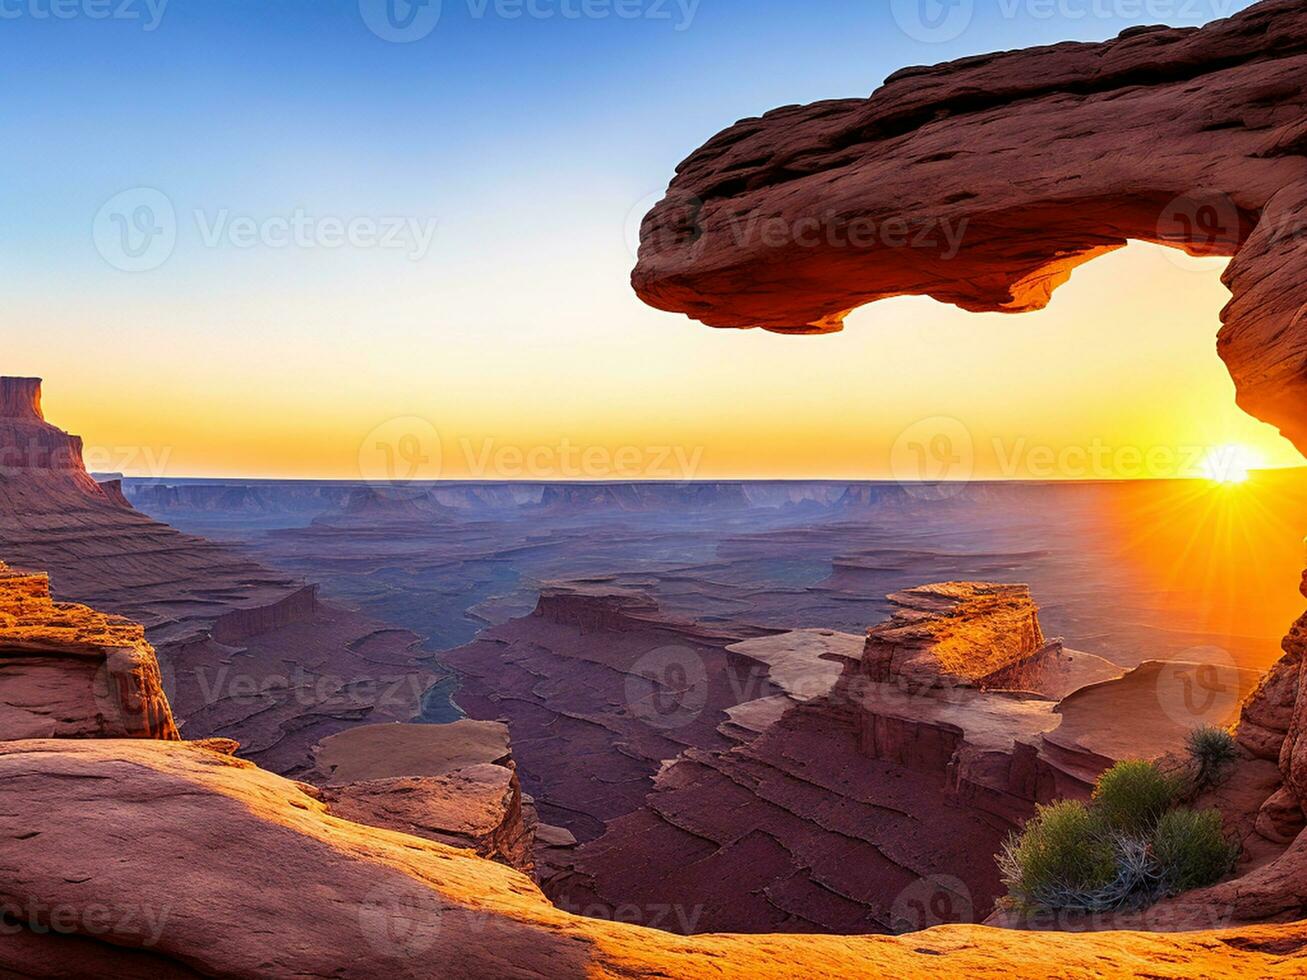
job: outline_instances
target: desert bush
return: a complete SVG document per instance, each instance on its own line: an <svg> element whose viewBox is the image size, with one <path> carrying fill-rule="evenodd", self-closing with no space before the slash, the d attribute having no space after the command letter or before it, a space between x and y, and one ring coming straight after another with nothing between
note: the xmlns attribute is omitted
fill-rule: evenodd
<svg viewBox="0 0 1307 980"><path fill-rule="evenodd" d="M1099 815L1079 801L1064 801L1038 808L1021 835L1011 835L998 858L1003 877L1013 899L1026 906L1056 908L1088 907L1085 903L1099 892L1110 887L1118 873L1117 857L1109 829Z"/></svg>
<svg viewBox="0 0 1307 980"><path fill-rule="evenodd" d="M1154 763L1137 760L1128 760L1117 763L1100 777L1093 794L1094 807L1111 830L1131 835L1148 835L1164 814L1175 804L1183 788L1180 779L1163 771Z"/></svg>
<svg viewBox="0 0 1307 980"><path fill-rule="evenodd" d="M1100 777L1090 805L1071 800L1039 807L1020 835L1011 835L997 858L1003 881L1008 886L1008 906L1017 908L1098 912L1145 905L1165 896L1214 883L1231 870L1239 849L1223 837L1221 815L1216 810L1201 812L1175 808L1186 787L1187 777L1164 771L1152 762L1128 761L1116 764Z"/></svg>
<svg viewBox="0 0 1307 980"><path fill-rule="evenodd" d="M1238 856L1238 846L1225 838L1220 812L1215 810L1197 811L1177 808L1165 814L1160 820L1152 836L1152 854L1157 865L1161 886L1170 895L1216 883L1231 870Z"/></svg>
<svg viewBox="0 0 1307 980"><path fill-rule="evenodd" d="M1228 731L1211 726L1203 725L1190 732L1187 739L1187 749L1194 765L1195 772L1194 777L1195 789L1199 791L1214 786L1223 780L1229 768L1239 758L1235 739Z"/></svg>

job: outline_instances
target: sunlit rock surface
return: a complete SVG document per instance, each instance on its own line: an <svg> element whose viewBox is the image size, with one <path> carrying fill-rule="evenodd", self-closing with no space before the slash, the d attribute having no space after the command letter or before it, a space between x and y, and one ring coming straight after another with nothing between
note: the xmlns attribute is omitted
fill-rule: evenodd
<svg viewBox="0 0 1307 980"><path fill-rule="evenodd" d="M528 873L534 873L535 832L539 822L530 799L522 793L510 747L508 727L497 722L462 720L447 724L397 724L358 726L327 738L314 749L316 765L307 777L324 786L320 797L338 816L467 848Z"/></svg>
<svg viewBox="0 0 1307 980"><path fill-rule="evenodd" d="M1015 932L974 926L947 927L905 937L705 936L689 940L634 926L577 917L553 907L524 874L439 843L341 820L293 782L191 744L139 740L6 742L0 748L0 867L24 871L0 876L0 897L11 925L0 939L0 971L35 977L432 977L741 977L954 976L1045 977L1052 967L1068 977L1298 977L1307 927L1295 925L1173 935L1121 932L1084 935ZM124 860L124 841L148 840L148 859Z"/></svg>
<svg viewBox="0 0 1307 980"><path fill-rule="evenodd" d="M134 737L177 740L178 736L154 651L146 641L142 626L77 604L52 602L48 576L14 571L0 561L0 740L59 737L98 738Z"/></svg>

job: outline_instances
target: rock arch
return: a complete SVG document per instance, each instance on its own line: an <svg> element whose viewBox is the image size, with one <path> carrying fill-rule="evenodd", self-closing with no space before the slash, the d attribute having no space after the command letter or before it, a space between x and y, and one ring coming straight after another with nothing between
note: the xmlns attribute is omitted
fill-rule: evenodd
<svg viewBox="0 0 1307 980"><path fill-rule="evenodd" d="M681 164L665 198L645 217L633 286L644 302L718 327L759 328L788 334L838 331L851 309L898 294L926 295L971 311L1022 312L1042 308L1076 266L1136 239L1179 247L1197 255L1234 257L1224 279L1234 296L1225 310L1217 348L1233 376L1240 407L1276 426L1307 452L1307 9L1297 0L1268 0L1203 28L1138 27L1106 43L1066 43L899 71L871 96L786 107L738 123L716 136Z"/></svg>

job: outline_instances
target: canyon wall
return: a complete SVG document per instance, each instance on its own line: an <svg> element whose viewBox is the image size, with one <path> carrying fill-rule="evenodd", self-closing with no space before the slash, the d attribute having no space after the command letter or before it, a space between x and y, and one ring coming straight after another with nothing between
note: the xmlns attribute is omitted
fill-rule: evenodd
<svg viewBox="0 0 1307 980"><path fill-rule="evenodd" d="M1046 748L1041 736L1060 725L1055 695L1039 693L1046 680L1060 691L1121 674L1120 669L1046 641L1027 586L945 582L893 595L898 614L863 638L828 630L802 630L735 640L664 616L648 596L608 592L606 585L545 588L534 615L482 632L477 642L443 657L464 679L456 698L473 716L506 718L525 783L550 818L574 832L579 848L551 849L542 856L542 887L563 908L683 932L822 932L851 934L908 929L914 898L950 911L935 921L968 921L987 914L1002 890L992 855L1039 803L1057 796L1087 796L1098 772L1112 762L1074 743ZM1007 671L1030 690L986 690Z"/></svg>
<svg viewBox="0 0 1307 980"><path fill-rule="evenodd" d="M84 470L81 441L44 420L39 379L0 377L0 556L15 565L45 571L57 598L83 602L142 624L157 654L163 684L182 733L191 739L220 735L240 740L245 754L283 772L302 771L311 764L312 746L322 737L364 721L406 721L418 712L422 694L436 677L423 663L416 634L390 629L359 613L318 601L314 586L256 563L231 548L177 531L131 508L113 483L102 487Z"/></svg>
<svg viewBox="0 0 1307 980"><path fill-rule="evenodd" d="M178 739L178 735L155 654L139 625L75 604L52 602L48 576L14 571L0 561L0 740L60 737Z"/></svg>

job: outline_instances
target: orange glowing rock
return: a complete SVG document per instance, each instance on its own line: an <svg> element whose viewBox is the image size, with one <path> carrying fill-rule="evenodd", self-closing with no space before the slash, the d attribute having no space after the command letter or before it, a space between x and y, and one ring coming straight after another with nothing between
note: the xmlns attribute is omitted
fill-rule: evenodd
<svg viewBox="0 0 1307 980"><path fill-rule="evenodd" d="M48 576L15 571L0 561L0 740L40 737L126 737L174 740L179 737L163 687L158 662L141 626L77 604L52 602Z"/></svg>

